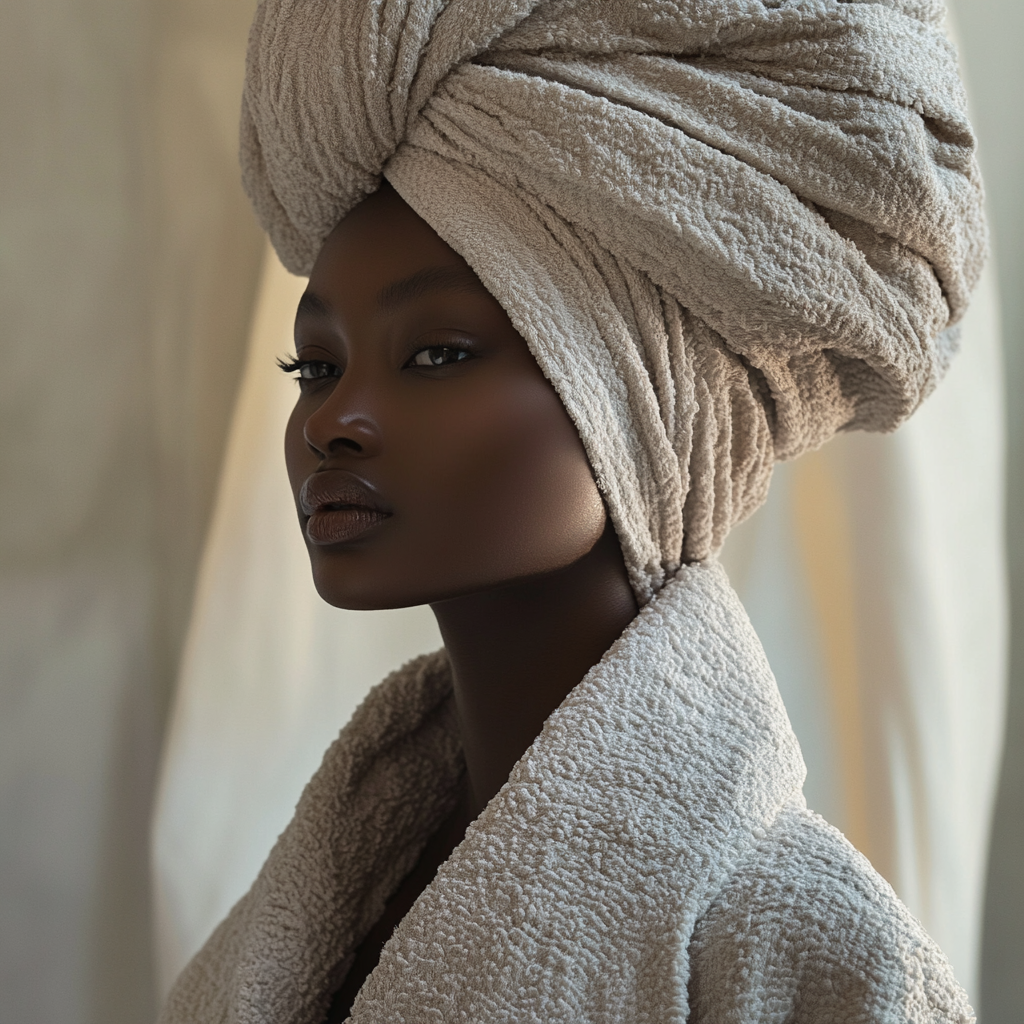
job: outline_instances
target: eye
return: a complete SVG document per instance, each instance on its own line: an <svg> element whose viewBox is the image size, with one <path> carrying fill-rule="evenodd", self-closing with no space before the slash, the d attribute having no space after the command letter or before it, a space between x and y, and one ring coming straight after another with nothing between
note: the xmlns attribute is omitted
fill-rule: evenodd
<svg viewBox="0 0 1024 1024"><path fill-rule="evenodd" d="M459 348L444 346L434 346L422 349L415 354L406 365L421 367L436 367L450 365L467 359L471 356L468 351Z"/></svg>
<svg viewBox="0 0 1024 1024"><path fill-rule="evenodd" d="M340 376L338 368L329 363L322 361L302 361L297 368L298 378L302 380L313 380L336 376Z"/></svg>
<svg viewBox="0 0 1024 1024"><path fill-rule="evenodd" d="M322 360L304 360L300 359L286 360L278 359L278 366L284 372L295 375L303 392L314 390L328 380L340 378L342 374L341 368L335 364Z"/></svg>

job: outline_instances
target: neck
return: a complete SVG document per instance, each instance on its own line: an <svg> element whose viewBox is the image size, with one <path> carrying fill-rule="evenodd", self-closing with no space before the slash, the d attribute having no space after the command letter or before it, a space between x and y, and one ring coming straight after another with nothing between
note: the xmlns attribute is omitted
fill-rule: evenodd
<svg viewBox="0 0 1024 1024"><path fill-rule="evenodd" d="M506 781L512 768L540 732L544 722L638 613L616 536L610 524L591 552L565 569L432 604L452 665L455 697L468 771L472 817L476 816Z"/></svg>

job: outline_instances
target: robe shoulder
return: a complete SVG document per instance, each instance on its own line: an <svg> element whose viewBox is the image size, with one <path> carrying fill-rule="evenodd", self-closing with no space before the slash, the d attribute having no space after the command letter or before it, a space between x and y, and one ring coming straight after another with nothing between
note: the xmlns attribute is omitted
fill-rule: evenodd
<svg viewBox="0 0 1024 1024"><path fill-rule="evenodd" d="M789 805L763 834L697 924L690 945L690 1022L723 1024L764 1022L862 1024L968 1024L976 1019L944 955L882 877L837 829L803 806Z"/></svg>

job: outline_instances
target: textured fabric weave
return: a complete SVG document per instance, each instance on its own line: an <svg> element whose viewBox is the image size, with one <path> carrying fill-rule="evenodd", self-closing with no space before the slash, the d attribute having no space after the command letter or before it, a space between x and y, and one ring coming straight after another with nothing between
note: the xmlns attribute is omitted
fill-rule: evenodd
<svg viewBox="0 0 1024 1024"><path fill-rule="evenodd" d="M501 1024L664 1024L905 1022L909 1024L964 1024L974 1018L943 956L887 885L837 831L806 809L801 793L805 767L762 650L720 565L682 567L567 698L390 938L352 1008L352 1024L421 1024L425 1021ZM375 689L331 748L254 885L185 970L170 996L160 1024L319 1024L355 950L460 794L464 770L447 659L443 652L418 659Z"/></svg>
<svg viewBox="0 0 1024 1024"><path fill-rule="evenodd" d="M839 428L891 429L913 410L941 376L956 345L952 331L980 271L985 249L980 180L953 48L941 31L942 4L928 0L545 0L263 0L252 31L241 122L244 183L283 263L295 273L308 273L327 233L386 176L411 206L468 261L523 334L579 429L619 535L637 597L644 603L683 561L705 559L764 498L773 463L821 443Z"/></svg>

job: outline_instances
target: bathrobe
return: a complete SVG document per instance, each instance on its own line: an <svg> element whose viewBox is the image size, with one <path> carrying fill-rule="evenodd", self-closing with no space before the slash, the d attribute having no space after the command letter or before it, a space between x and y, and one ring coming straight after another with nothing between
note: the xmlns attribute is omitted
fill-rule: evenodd
<svg viewBox="0 0 1024 1024"><path fill-rule="evenodd" d="M538 737L394 932L352 1008L353 1024L444 1022L539 1024L827 1022L966 1022L975 1019L946 959L888 885L840 833L807 808L801 792L805 766L762 649L720 565L711 562L682 566L550 717ZM162 1024L320 1024L360 942L461 794L464 774L448 661L443 651L414 660L374 689L327 753L254 885L183 972L160 1018Z"/></svg>

